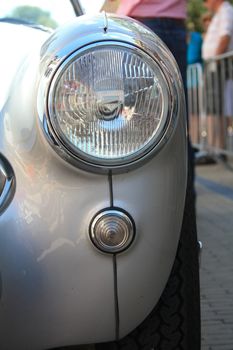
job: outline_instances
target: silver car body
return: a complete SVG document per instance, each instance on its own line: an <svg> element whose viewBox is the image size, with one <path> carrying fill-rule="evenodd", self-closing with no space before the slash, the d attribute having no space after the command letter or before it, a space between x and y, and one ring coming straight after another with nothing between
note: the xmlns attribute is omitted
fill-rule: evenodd
<svg viewBox="0 0 233 350"><path fill-rule="evenodd" d="M99 174L84 170L65 161L52 148L43 127L43 96L40 96L41 78L50 67L53 72L71 52L89 43L104 40L120 40L139 46L147 34L140 31L140 26L131 21L121 20L101 14L93 18L81 18L52 34L25 27L0 23L0 37L8 33L0 64L1 84L0 144L2 168L6 158L10 164L15 175L16 187L9 205L0 215L0 276L1 280L0 303L0 348L5 350L24 349L44 349L66 345L93 343L113 340L117 337L123 337L138 325L149 313L158 301L168 279L175 256L181 228L186 187L186 142L185 109L180 79L174 59L158 39L154 42L156 54L163 50L167 57L165 64L172 75L180 96L174 128L159 150L149 159L130 171L118 172L109 179L109 174ZM136 228L136 237L129 249L117 255L104 254L97 250L90 240L88 231L91 220L97 212L112 205L126 210L134 220ZM107 21L108 31L104 31Z"/></svg>

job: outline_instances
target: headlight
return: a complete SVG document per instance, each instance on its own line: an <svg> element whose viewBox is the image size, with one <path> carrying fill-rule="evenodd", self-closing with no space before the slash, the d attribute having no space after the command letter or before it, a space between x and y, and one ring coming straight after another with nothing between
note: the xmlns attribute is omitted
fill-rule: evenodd
<svg viewBox="0 0 233 350"><path fill-rule="evenodd" d="M91 164L113 167L133 162L141 157L158 144L165 132L169 119L169 92L168 85L160 67L149 55L137 48L127 45L106 42L89 46L75 53L66 60L55 75L49 93L48 103L50 123L57 137L67 150L76 157Z"/></svg>
<svg viewBox="0 0 233 350"><path fill-rule="evenodd" d="M51 145L59 155L67 161L86 170L104 172L111 170L115 172L127 171L137 166L160 150L167 141L175 128L178 112L183 111L184 103L182 85L176 62L171 54L162 42L154 33L138 22L127 18L123 18L112 15L100 14L94 17L82 17L55 32L43 46L41 52L40 81L38 89L37 107L39 117L44 134Z"/></svg>

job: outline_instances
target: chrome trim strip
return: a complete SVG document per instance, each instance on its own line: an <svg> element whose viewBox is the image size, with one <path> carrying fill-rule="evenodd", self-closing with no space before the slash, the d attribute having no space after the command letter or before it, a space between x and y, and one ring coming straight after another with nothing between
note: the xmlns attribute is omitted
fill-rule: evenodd
<svg viewBox="0 0 233 350"><path fill-rule="evenodd" d="M0 155L0 177L1 181L3 178L3 184L1 184L0 191L0 215L4 212L11 202L13 198L15 191L16 185L16 181L15 176L13 170L11 166L5 157L1 154Z"/></svg>
<svg viewBox="0 0 233 350"><path fill-rule="evenodd" d="M115 340L117 341L119 340L120 326L120 314L119 305L118 290L118 286L117 267L117 255L115 254L113 254L113 265L114 283L114 289L115 307L115 322L116 326L115 331Z"/></svg>

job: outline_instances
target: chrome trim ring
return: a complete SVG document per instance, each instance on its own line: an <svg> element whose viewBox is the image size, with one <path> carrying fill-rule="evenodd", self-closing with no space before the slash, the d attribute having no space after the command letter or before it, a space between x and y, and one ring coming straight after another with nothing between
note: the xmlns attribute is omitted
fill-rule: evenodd
<svg viewBox="0 0 233 350"><path fill-rule="evenodd" d="M157 62L141 49L129 44L120 42L104 41L106 42L100 42L88 45L83 48L78 50L67 58L58 69L52 81L48 92L47 103L47 120L50 131L59 146L75 160L79 163L87 164L92 167L104 167L108 169L122 168L138 161L145 157L156 148L159 147L161 141L165 135L169 138L172 128L167 127L170 125L173 113L172 108L172 102L173 100L170 87L168 82L159 63ZM164 99L163 114L161 118L161 124L156 133L143 147L136 151L134 155L128 156L123 156L118 158L112 159L97 158L76 148L76 147L66 140L66 138L60 130L54 110L54 103L56 88L59 83L60 78L67 67L71 65L73 61L80 57L86 52L90 52L94 49L104 47L110 48L117 47L124 48L136 53L138 57L140 57L146 61L154 61L159 68L162 79L165 83L166 89L163 97Z"/></svg>
<svg viewBox="0 0 233 350"><path fill-rule="evenodd" d="M106 253L113 254L119 253L129 248L133 241L135 236L135 225L133 220L129 214L121 209L117 208L111 209L107 208L96 214L96 215L92 220L90 224L89 231L89 235L92 242L96 248L101 251Z"/></svg>
<svg viewBox="0 0 233 350"><path fill-rule="evenodd" d="M105 30L106 17L102 14L92 17L82 16L72 23L68 24L65 31L61 30L55 32L42 49L42 56L40 69L42 77L39 84L37 104L38 115L43 133L49 143L54 150L62 159L76 167L88 171L107 174L111 169L113 174L127 172L141 166L157 154L168 141L171 137L176 127L179 114L185 120L185 103L182 79L176 62L167 48L159 38L150 30L137 21L127 18L107 14L108 24L107 30ZM106 45L110 43L114 45L129 46L144 53L154 60L161 70L161 74L165 77L169 92L168 118L164 132L160 140L149 148L143 150L140 156L133 160L129 159L128 162L121 164L111 164L104 162L98 165L92 158L91 160L87 157L77 157L73 150L67 149L62 140L58 137L57 133L51 125L49 116L48 97L51 87L54 83L54 78L62 66L72 57L88 47L99 45ZM89 25L86 26L87 19Z"/></svg>

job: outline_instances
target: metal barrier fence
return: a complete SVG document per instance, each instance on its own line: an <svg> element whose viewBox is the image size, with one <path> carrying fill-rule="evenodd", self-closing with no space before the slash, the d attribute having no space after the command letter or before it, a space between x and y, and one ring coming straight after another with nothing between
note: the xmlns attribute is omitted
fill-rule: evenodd
<svg viewBox="0 0 233 350"><path fill-rule="evenodd" d="M203 66L200 64L189 65L187 72L188 106L190 135L192 143L201 151L210 154L222 154L233 155L233 51L205 62Z"/></svg>

